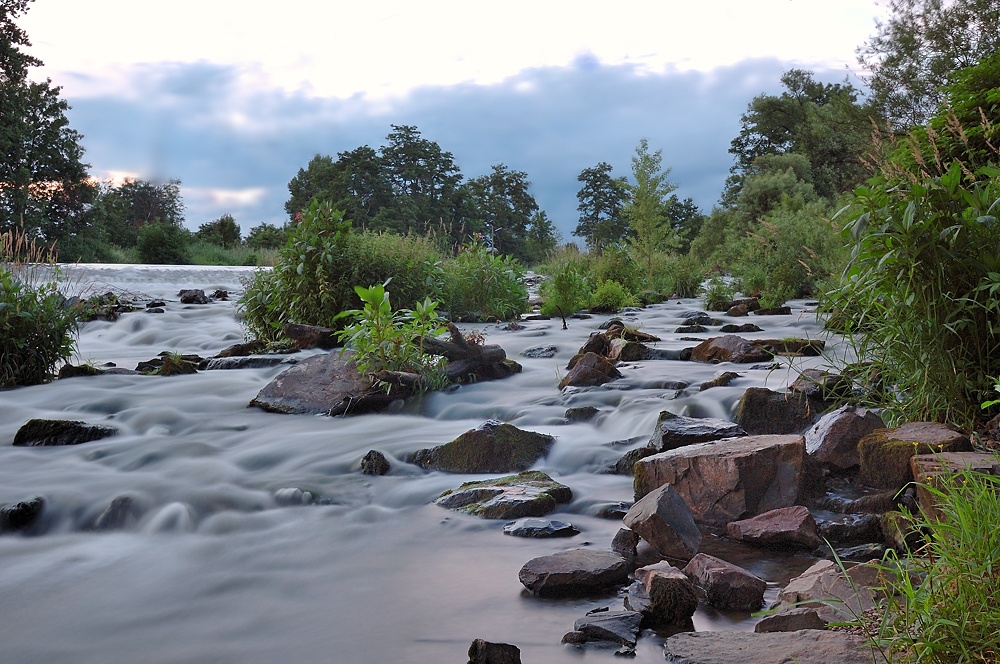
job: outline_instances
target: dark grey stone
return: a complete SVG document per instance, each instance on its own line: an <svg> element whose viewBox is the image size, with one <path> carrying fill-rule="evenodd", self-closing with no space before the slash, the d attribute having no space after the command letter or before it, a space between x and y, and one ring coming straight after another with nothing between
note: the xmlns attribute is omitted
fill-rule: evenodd
<svg viewBox="0 0 1000 664"><path fill-rule="evenodd" d="M754 631L757 633L790 632L806 629L822 630L827 628L827 621L820 617L815 608L803 607L797 607L769 614L756 624Z"/></svg>
<svg viewBox="0 0 1000 664"><path fill-rule="evenodd" d="M625 559L617 554L587 549L573 549L532 559L525 564L519 572L519 579L524 586L535 595L544 596L571 596L590 595L604 592L611 588L624 586L628 579L628 567Z"/></svg>
<svg viewBox="0 0 1000 664"><path fill-rule="evenodd" d="M610 641L626 645L635 646L642 620L642 613L631 611L609 611L586 616L577 620L574 625L574 630L585 633L587 640L598 641Z"/></svg>
<svg viewBox="0 0 1000 664"><path fill-rule="evenodd" d="M379 476L387 474L390 469L390 464L386 457L380 452L376 450L371 450L361 459L361 467L363 474L370 475Z"/></svg>
<svg viewBox="0 0 1000 664"><path fill-rule="evenodd" d="M871 664L871 650L866 647L864 638L843 633L824 630L802 630L793 632L758 633L729 631L723 632L698 632L678 634L667 639L664 644L664 656L667 662L675 664L777 664L794 662L798 664ZM878 658L880 664L885 660Z"/></svg>
<svg viewBox="0 0 1000 664"><path fill-rule="evenodd" d="M505 525L503 529L504 534L520 537L533 538L573 537L581 532L574 526L568 523L560 521L535 518L522 518Z"/></svg>
<svg viewBox="0 0 1000 664"><path fill-rule="evenodd" d="M124 495L114 498L107 508L99 516L95 523L95 529L100 530L114 530L124 528L129 524L130 520L134 521L138 518L139 514L138 506L130 496Z"/></svg>
<svg viewBox="0 0 1000 664"><path fill-rule="evenodd" d="M558 348L553 345L542 345L528 348L522 351L520 355L527 358L553 358L558 352Z"/></svg>
<svg viewBox="0 0 1000 664"><path fill-rule="evenodd" d="M653 434L649 442L649 447L658 453L693 444L746 435L745 431L740 427L732 422L713 418L694 418L676 415L668 411L661 411Z"/></svg>
<svg viewBox="0 0 1000 664"><path fill-rule="evenodd" d="M565 419L570 422L584 422L592 419L598 414L599 409L593 406L584 406L580 407L570 408L565 411L564 416Z"/></svg>
<svg viewBox="0 0 1000 664"><path fill-rule="evenodd" d="M119 432L115 427L104 425L86 423L81 421L61 420L31 419L16 432L12 445L25 447L44 446L76 445L115 435Z"/></svg>
<svg viewBox="0 0 1000 664"><path fill-rule="evenodd" d="M4 533L24 531L34 524L44 509L45 501L41 496L30 500L0 507L0 533Z"/></svg>
<svg viewBox="0 0 1000 664"><path fill-rule="evenodd" d="M202 289L187 289L179 291L178 295L182 304L209 304L209 299Z"/></svg>
<svg viewBox="0 0 1000 664"><path fill-rule="evenodd" d="M469 664L521 664L520 651L517 647L509 644L488 642L482 639L475 639L468 650Z"/></svg>

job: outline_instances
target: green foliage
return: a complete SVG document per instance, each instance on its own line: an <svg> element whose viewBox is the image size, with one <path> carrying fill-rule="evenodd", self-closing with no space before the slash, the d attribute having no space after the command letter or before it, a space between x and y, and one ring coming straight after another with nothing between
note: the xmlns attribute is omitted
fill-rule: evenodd
<svg viewBox="0 0 1000 664"><path fill-rule="evenodd" d="M464 248L456 258L444 262L441 268L443 299L453 320L476 321L509 320L528 309L527 290L524 280L524 270L514 257L494 255L482 245L477 243Z"/></svg>
<svg viewBox="0 0 1000 664"><path fill-rule="evenodd" d="M897 131L924 124L945 97L941 87L954 82L959 72L981 62L1000 51L1000 7L995 0L892 0L889 4L889 19L878 24L878 34L857 50L859 62L871 73L868 82L875 105Z"/></svg>
<svg viewBox="0 0 1000 664"><path fill-rule="evenodd" d="M599 252L608 245L623 241L628 234L628 227L623 214L625 205L628 200L628 183L624 177L615 178L611 176L612 166L606 162L601 162L594 167L584 169L577 178L583 185L577 194L580 217L574 234L585 239L588 247Z"/></svg>
<svg viewBox="0 0 1000 664"><path fill-rule="evenodd" d="M561 240L561 235L543 210L533 215L528 228L525 240L525 255L529 265L537 264L550 258L556 250Z"/></svg>
<svg viewBox="0 0 1000 664"><path fill-rule="evenodd" d="M689 298L696 297L701 288L701 284L704 277L704 270L695 257L689 255L678 259L669 267L669 272L672 283L672 294L682 298Z"/></svg>
<svg viewBox="0 0 1000 664"><path fill-rule="evenodd" d="M354 290L363 302L363 309L346 311L341 316L352 317L355 321L338 332L338 337L346 344L341 356L349 349L352 353L351 358L363 375L374 375L383 370L420 374L425 379L417 385L426 389L441 389L451 383L444 372L446 359L423 353L423 338L437 335L445 331L444 322L435 311L439 303L426 299L412 310L393 311L384 283L367 288L356 286Z"/></svg>
<svg viewBox="0 0 1000 664"><path fill-rule="evenodd" d="M724 304L734 301L735 293L733 287L723 278L716 276L710 279L707 284L705 290L705 306L708 311L725 311Z"/></svg>
<svg viewBox="0 0 1000 664"><path fill-rule="evenodd" d="M468 186L472 202L477 206L479 220L483 223L493 250L512 255L520 259L528 258L531 254L527 242L528 227L539 208L534 198L529 192L530 183L525 172L508 169L504 164L493 165L491 173L468 181Z"/></svg>
<svg viewBox="0 0 1000 664"><path fill-rule="evenodd" d="M870 637L886 653L907 653L905 661L951 664L957 662L986 664L1000 660L1000 642L996 639L1000 624L1000 531L995 527L1000 520L1000 478L982 473L965 472L932 486L925 486L941 513L941 520L915 515L915 527L930 533L927 548L913 553L904 561L883 564L884 577L889 580L888 605L883 608L884 618Z"/></svg>
<svg viewBox="0 0 1000 664"><path fill-rule="evenodd" d="M277 252L276 250L256 250L244 245L236 245L227 249L215 244L199 241L193 241L189 246L188 256L191 264L200 265L228 265L237 266L272 265Z"/></svg>
<svg viewBox="0 0 1000 664"><path fill-rule="evenodd" d="M139 253L140 260L144 263L163 264L190 264L189 245L189 233L184 229L174 224L165 222L147 224L141 227L138 233L136 247Z"/></svg>
<svg viewBox="0 0 1000 664"><path fill-rule="evenodd" d="M667 217L667 211L671 202L668 196L677 186L668 179L670 168L662 169L662 150L650 154L646 139L642 139L632 159L632 172L635 183L629 185L630 199L626 208L626 215L630 229L629 244L638 262L645 269L647 281L652 277L654 256L680 246L680 241Z"/></svg>
<svg viewBox="0 0 1000 664"><path fill-rule="evenodd" d="M286 243L287 235L287 229L262 222L261 224L252 228L245 241L245 244L252 249L277 249Z"/></svg>
<svg viewBox="0 0 1000 664"><path fill-rule="evenodd" d="M201 225L195 235L196 239L225 248L231 248L239 244L241 239L241 231L239 226L230 214L225 214L213 221Z"/></svg>
<svg viewBox="0 0 1000 664"><path fill-rule="evenodd" d="M603 253L591 259L590 268L594 283L600 283L606 281L614 281L626 287L631 291L639 290L642 284L641 267L633 260L629 251L618 246L612 245L607 247Z"/></svg>
<svg viewBox="0 0 1000 664"><path fill-rule="evenodd" d="M171 180L162 184L155 184L145 180L127 179L119 185L105 182L98 185L91 207L84 215L89 234L103 242L120 247L127 248L136 246L139 232L143 226L162 222L182 227L184 219L184 205L180 190L180 180Z"/></svg>
<svg viewBox="0 0 1000 664"><path fill-rule="evenodd" d="M995 400L990 400L986 401L981 404L981 408L985 410L995 405L1000 404L1000 398ZM991 379L994 383L994 391L1000 392L1000 375L998 377Z"/></svg>
<svg viewBox="0 0 1000 664"><path fill-rule="evenodd" d="M638 306L638 300L625 286L615 281L608 280L600 283L591 297L591 307L597 311L608 312L616 312L625 307Z"/></svg>
<svg viewBox="0 0 1000 664"><path fill-rule="evenodd" d="M544 300L541 310L544 315L561 315L565 327L565 317L589 305L591 293L591 285L585 273L578 268L574 261L566 260L559 269L554 272L552 279L544 281L540 288L540 293Z"/></svg>

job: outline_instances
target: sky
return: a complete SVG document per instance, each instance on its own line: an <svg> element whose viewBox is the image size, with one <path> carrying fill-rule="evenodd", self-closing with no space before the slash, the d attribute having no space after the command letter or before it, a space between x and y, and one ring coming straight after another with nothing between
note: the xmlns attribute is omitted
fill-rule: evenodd
<svg viewBox="0 0 1000 664"><path fill-rule="evenodd" d="M854 50L875 32L875 21L886 14L878 0L633 0L605 1L291 0L280 5L228 0L101 0L35 0L20 22L33 44L29 51L46 63L28 74L35 79L51 78L71 105L70 123L81 134L92 174L99 178L180 179L190 229L229 212L246 231L261 222L283 224L288 181L316 154L332 155L364 145L381 146L392 125L411 124L453 155L465 178L477 177L499 162L528 174L533 195L568 241L577 221L576 178L581 170L607 160L619 175L629 175L630 158L641 138L660 151L682 198L691 197L707 213L716 202L732 162L728 143L739 133L740 117L755 95L780 93L779 76L791 67L811 70L823 82L860 81Z"/></svg>

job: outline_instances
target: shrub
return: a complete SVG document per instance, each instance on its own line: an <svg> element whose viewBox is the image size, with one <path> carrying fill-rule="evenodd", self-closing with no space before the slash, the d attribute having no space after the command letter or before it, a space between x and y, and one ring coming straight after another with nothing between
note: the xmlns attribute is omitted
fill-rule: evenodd
<svg viewBox="0 0 1000 664"><path fill-rule="evenodd" d="M641 273L640 267L632 258L627 250L616 246L609 246L592 263L590 269L595 283L601 283L607 281L615 281L631 291L642 290Z"/></svg>
<svg viewBox="0 0 1000 664"><path fill-rule="evenodd" d="M735 297L735 293L732 287L726 280L717 276L710 279L705 289L705 306L708 311L725 311L725 305L732 301Z"/></svg>
<svg viewBox="0 0 1000 664"><path fill-rule="evenodd" d="M196 238L205 242L225 248L231 248L239 244L241 239L241 229L230 214L224 214L218 219L201 225L195 235Z"/></svg>
<svg viewBox="0 0 1000 664"><path fill-rule="evenodd" d="M252 249L277 249L286 243L287 235L287 229L278 227L264 222L251 229L244 243Z"/></svg>
<svg viewBox="0 0 1000 664"><path fill-rule="evenodd" d="M698 295L704 275L704 271L694 256L688 255L675 260L669 269L672 282L672 294L682 298L692 298Z"/></svg>
<svg viewBox="0 0 1000 664"><path fill-rule="evenodd" d="M190 264L188 232L180 226L167 222L145 224L138 231L137 247L140 259L143 263L164 264Z"/></svg>
<svg viewBox="0 0 1000 664"><path fill-rule="evenodd" d="M566 315L570 315L579 309L587 307L590 300L591 289L590 284L585 274L578 270L572 261L566 261L550 280L545 281L540 288L540 293L544 301L541 312L546 315L558 315L562 318L563 329L567 329L566 320Z"/></svg>
<svg viewBox="0 0 1000 664"><path fill-rule="evenodd" d="M601 283L594 292L591 298L591 308L597 311L608 312L616 312L625 307L634 306L638 306L638 301L631 291L621 284L614 281L609 280Z"/></svg>
<svg viewBox="0 0 1000 664"><path fill-rule="evenodd" d="M453 319L471 321L509 320L528 309L527 290L524 280L524 270L515 258L493 255L479 243L462 249L456 258L445 262L442 269L444 300Z"/></svg>

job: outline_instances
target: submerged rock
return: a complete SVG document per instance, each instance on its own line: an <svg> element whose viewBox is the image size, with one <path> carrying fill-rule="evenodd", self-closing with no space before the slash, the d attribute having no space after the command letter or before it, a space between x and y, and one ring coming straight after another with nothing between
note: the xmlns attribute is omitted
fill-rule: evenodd
<svg viewBox="0 0 1000 664"><path fill-rule="evenodd" d="M942 424L931 422L907 423L897 428L878 430L864 437L858 444L860 467L858 481L868 486L886 489L900 489L913 480L910 458L919 454L939 454L943 452L973 452L969 437Z"/></svg>
<svg viewBox="0 0 1000 664"><path fill-rule="evenodd" d="M284 364L288 365L297 364L299 360L296 358L292 358L275 355L265 355L263 356L244 356L222 357L211 358L204 362L202 368L205 370L229 370L259 368L276 366Z"/></svg>
<svg viewBox="0 0 1000 664"><path fill-rule="evenodd" d="M524 517L540 517L554 510L558 504L572 501L572 492L570 488L555 481L541 471L526 471L518 474L490 480L465 482L456 489L446 491L434 502L440 506L488 519L518 519Z"/></svg>
<svg viewBox="0 0 1000 664"><path fill-rule="evenodd" d="M541 358L553 358L558 352L558 347L551 345L542 345L540 346L534 346L526 349L521 352L520 355L527 358L532 358L536 359Z"/></svg>
<svg viewBox="0 0 1000 664"><path fill-rule="evenodd" d="M708 554L698 552L682 570L686 575L703 588L710 605L721 610L744 611L755 611L762 606L764 593L766 589L766 582L749 571Z"/></svg>
<svg viewBox="0 0 1000 664"><path fill-rule="evenodd" d="M657 454L638 461L634 468L634 484L636 495L640 497L665 484L671 484L691 509L695 522L721 526L732 521L757 515L769 510L796 504L804 487L805 445L802 436L750 436L696 444Z"/></svg>
<svg viewBox="0 0 1000 664"><path fill-rule="evenodd" d="M726 527L726 536L753 546L772 548L792 548L815 549L823 543L818 536L816 522L807 508L802 506L792 506L769 511L752 518L729 523Z"/></svg>
<svg viewBox="0 0 1000 664"><path fill-rule="evenodd" d="M45 500L41 496L30 500L0 507L0 534L23 531L31 527L37 520L44 510Z"/></svg>
<svg viewBox="0 0 1000 664"><path fill-rule="evenodd" d="M61 420L31 419L19 428L13 440L13 446L26 446L24 447L75 445L93 441L118 434L118 429L112 426L86 423L81 421Z"/></svg>
<svg viewBox="0 0 1000 664"><path fill-rule="evenodd" d="M695 418L676 415L668 411L661 411L652 436L649 442L649 447L659 453L693 444L748 435L743 429L732 422L713 418Z"/></svg>
<svg viewBox="0 0 1000 664"><path fill-rule="evenodd" d="M187 289L179 291L178 295L182 304L209 304L210 301L202 289Z"/></svg>
<svg viewBox="0 0 1000 664"><path fill-rule="evenodd" d="M520 537L533 538L573 537L581 532L574 526L568 523L560 521L534 518L524 518L506 524L503 529L504 534Z"/></svg>
<svg viewBox="0 0 1000 664"><path fill-rule="evenodd" d="M415 453L412 462L424 469L458 473L494 473L526 470L540 458L547 454L555 439L550 435L518 429L512 425L494 420L489 420L480 426L462 434L452 442L434 448L424 449Z"/></svg>
<svg viewBox="0 0 1000 664"><path fill-rule="evenodd" d="M124 528L137 520L142 515L139 506L133 498L127 495L122 495L113 499L109 505L98 517L93 528L97 530L115 530Z"/></svg>
<svg viewBox="0 0 1000 664"><path fill-rule="evenodd" d="M711 379L711 380L701 383L699 391L704 391L711 388L727 386L734 380L740 378L740 374L733 372L723 372Z"/></svg>
<svg viewBox="0 0 1000 664"><path fill-rule="evenodd" d="M724 325L720 328L720 332L727 333L742 333L761 332L764 330L757 325L750 323L740 325L730 324ZM746 313L741 314L746 316Z"/></svg>
<svg viewBox="0 0 1000 664"><path fill-rule="evenodd" d="M532 594L549 597L590 595L603 593L611 588L623 586L628 580L628 567L625 559L617 554L587 549L573 549L532 559L523 566L519 573L519 580Z"/></svg>
<svg viewBox="0 0 1000 664"><path fill-rule="evenodd" d="M581 407L570 408L565 411L564 418L569 422L585 422L594 418L598 414L599 409L593 406L585 406Z"/></svg>
<svg viewBox="0 0 1000 664"><path fill-rule="evenodd" d="M88 364L74 365L67 363L61 367L58 373L58 379L64 379L76 377L101 375L107 372L102 369Z"/></svg>

